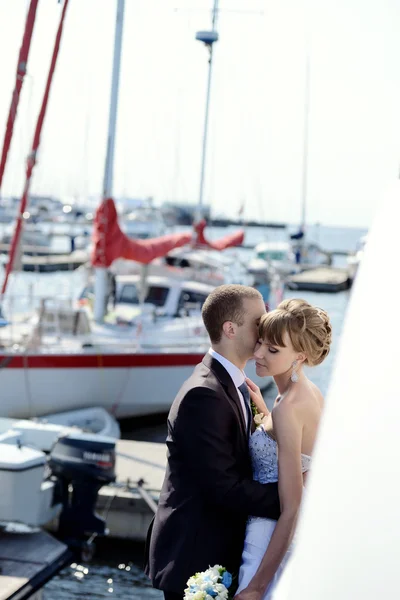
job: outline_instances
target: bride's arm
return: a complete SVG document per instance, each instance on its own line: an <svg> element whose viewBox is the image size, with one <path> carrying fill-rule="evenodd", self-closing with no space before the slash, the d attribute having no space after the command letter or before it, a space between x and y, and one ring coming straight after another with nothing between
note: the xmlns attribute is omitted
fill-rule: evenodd
<svg viewBox="0 0 400 600"><path fill-rule="evenodd" d="M267 588L289 548L294 533L302 495L303 483L301 460L302 421L292 404L286 405L282 404L272 412L273 417L274 431L278 442L279 492L281 507L281 513L266 552L256 573L248 587L236 596L234 600L261 600Z"/></svg>

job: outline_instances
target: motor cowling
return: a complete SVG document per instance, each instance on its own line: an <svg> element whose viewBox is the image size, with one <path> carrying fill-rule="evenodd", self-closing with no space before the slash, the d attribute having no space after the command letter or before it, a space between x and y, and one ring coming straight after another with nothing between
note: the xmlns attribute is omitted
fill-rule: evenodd
<svg viewBox="0 0 400 600"><path fill-rule="evenodd" d="M95 513L95 509L99 491L101 487L115 481L115 464L116 456L114 439L93 434L77 433L67 435L58 439L50 453L49 464L52 474L59 481L59 496L63 507L59 520L58 534L71 545L77 544L88 535L104 535L106 531L106 521Z"/></svg>

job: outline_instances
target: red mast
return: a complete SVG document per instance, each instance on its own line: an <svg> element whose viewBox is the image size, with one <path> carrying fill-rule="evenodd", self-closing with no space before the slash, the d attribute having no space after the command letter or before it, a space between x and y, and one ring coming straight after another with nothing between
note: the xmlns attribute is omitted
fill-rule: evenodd
<svg viewBox="0 0 400 600"><path fill-rule="evenodd" d="M31 180L33 169L36 163L36 155L39 147L41 134L51 86L58 55L63 28L65 16L69 0L65 0L55 41L52 58L49 71L45 90L40 111L37 122L31 152L27 159L26 176L25 184L23 194L20 203L19 210L11 246L5 277L2 288L1 295L2 297L5 293L7 286L9 275L12 269L21 233L23 214L26 209Z"/></svg>
<svg viewBox="0 0 400 600"><path fill-rule="evenodd" d="M16 118L21 90L26 72L32 36L36 15L38 0L31 0L26 19L24 34L19 54L17 66L15 86L13 92L6 128L3 144L2 154L0 164L0 191L1 189L8 154L12 138L14 123Z"/></svg>

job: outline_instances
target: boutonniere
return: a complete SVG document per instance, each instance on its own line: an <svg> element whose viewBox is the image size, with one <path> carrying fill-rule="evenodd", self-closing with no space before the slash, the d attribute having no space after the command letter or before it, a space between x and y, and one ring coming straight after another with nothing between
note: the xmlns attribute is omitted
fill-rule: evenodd
<svg viewBox="0 0 400 600"><path fill-rule="evenodd" d="M251 409L253 417L255 417L259 412L257 407L253 401L253 400L250 401L251 407Z"/></svg>
<svg viewBox="0 0 400 600"><path fill-rule="evenodd" d="M253 401L251 401L251 408L254 422L257 427L260 426L264 417L264 413L259 412L257 407Z"/></svg>

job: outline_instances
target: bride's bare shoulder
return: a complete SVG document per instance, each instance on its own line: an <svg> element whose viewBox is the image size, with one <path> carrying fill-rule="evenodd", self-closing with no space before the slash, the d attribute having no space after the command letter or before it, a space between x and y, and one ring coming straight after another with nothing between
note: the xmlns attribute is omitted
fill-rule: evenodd
<svg viewBox="0 0 400 600"><path fill-rule="evenodd" d="M324 403L324 399L322 394L318 387L314 383L309 380L300 385L294 384L284 397L281 402L277 403L273 410L282 412L284 410L290 411L292 410L297 413L301 413L301 412L316 408L322 409Z"/></svg>
<svg viewBox="0 0 400 600"><path fill-rule="evenodd" d="M309 381L310 387L311 395L308 396L310 401L316 402L314 401L316 401L320 408L323 408L324 402L324 397L317 385L316 385L311 381Z"/></svg>

